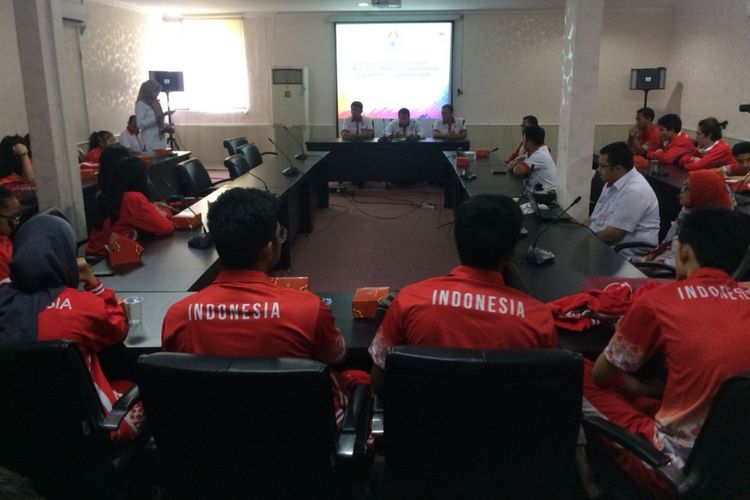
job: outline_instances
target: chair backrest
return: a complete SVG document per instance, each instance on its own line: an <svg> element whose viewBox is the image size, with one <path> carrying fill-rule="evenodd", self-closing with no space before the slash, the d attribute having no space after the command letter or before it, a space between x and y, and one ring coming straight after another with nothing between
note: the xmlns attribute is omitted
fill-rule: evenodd
<svg viewBox="0 0 750 500"><path fill-rule="evenodd" d="M388 498L568 498L580 486L575 467L575 452L580 420L582 396L582 358L580 354L559 350L498 350L494 351L417 347L395 347L386 358L384 416L386 493Z"/></svg>
<svg viewBox="0 0 750 500"><path fill-rule="evenodd" d="M703 425L684 470L691 489L691 498L750 498L750 371L730 378L724 382L715 396L711 409Z"/></svg>
<svg viewBox="0 0 750 500"><path fill-rule="evenodd" d="M235 137L237 138L225 139L223 142L223 146L227 151L229 155L237 154L237 149L240 145L249 143L245 137Z"/></svg>
<svg viewBox="0 0 750 500"><path fill-rule="evenodd" d="M57 340L51 341L0 343L0 399L3 409L0 413L0 464L35 474L42 469L61 469L67 465L93 462L104 457L111 449L109 435L96 427L104 415L89 372L77 346L71 341Z"/></svg>
<svg viewBox="0 0 750 500"><path fill-rule="evenodd" d="M176 166L181 184L181 194L188 196L195 196L204 191L212 186L211 179L206 169L198 158L192 158L181 162Z"/></svg>
<svg viewBox="0 0 750 500"><path fill-rule="evenodd" d="M249 164L247 159L243 155L238 153L227 157L224 161L224 165L229 172L230 178L234 179L250 171L252 167Z"/></svg>
<svg viewBox="0 0 750 500"><path fill-rule="evenodd" d="M137 367L137 378L147 419L156 441L165 488L173 498L328 498L328 489L336 482L332 476L336 433L328 367L314 360L285 358L224 358L171 353L156 353L140 357Z"/></svg>
<svg viewBox="0 0 750 500"><path fill-rule="evenodd" d="M247 160L251 168L253 168L263 163L262 155L260 151L256 145L252 143L247 143L249 144L244 144L238 147L238 153L242 154Z"/></svg>

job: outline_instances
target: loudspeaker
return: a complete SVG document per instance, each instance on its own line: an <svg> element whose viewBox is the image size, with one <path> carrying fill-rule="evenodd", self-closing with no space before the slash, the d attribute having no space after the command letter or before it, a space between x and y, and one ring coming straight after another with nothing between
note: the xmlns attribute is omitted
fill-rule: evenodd
<svg viewBox="0 0 750 500"><path fill-rule="evenodd" d="M647 90L664 89L666 81L666 68L662 67L658 67L656 68L651 68L631 69L630 90Z"/></svg>
<svg viewBox="0 0 750 500"><path fill-rule="evenodd" d="M183 71L177 71L173 72L169 71L149 71L149 78L160 83L163 92L180 92L184 91L183 78Z"/></svg>

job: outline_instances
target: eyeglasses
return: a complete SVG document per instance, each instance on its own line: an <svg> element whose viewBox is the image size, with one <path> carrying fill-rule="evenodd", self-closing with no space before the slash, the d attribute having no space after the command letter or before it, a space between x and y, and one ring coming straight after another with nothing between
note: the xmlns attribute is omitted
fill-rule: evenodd
<svg viewBox="0 0 750 500"><path fill-rule="evenodd" d="M279 225L279 237L280 241L282 244L287 240L288 236L288 231L283 225Z"/></svg>
<svg viewBox="0 0 750 500"><path fill-rule="evenodd" d="M6 219L10 225L16 225L20 224L22 217L21 213L16 213L18 214L10 215L4 215L0 214L0 217Z"/></svg>

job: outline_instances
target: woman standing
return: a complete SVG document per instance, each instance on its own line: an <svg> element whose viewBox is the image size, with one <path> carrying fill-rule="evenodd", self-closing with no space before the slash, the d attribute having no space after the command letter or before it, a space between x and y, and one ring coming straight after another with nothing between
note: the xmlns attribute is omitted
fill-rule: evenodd
<svg viewBox="0 0 750 500"><path fill-rule="evenodd" d="M162 109L157 95L161 92L161 87L159 83L153 80L147 80L141 85L135 107L136 121L141 130L141 136L144 146L145 152L150 153L155 149L165 148L167 147L164 135L172 130L170 125L164 124L164 119L166 115Z"/></svg>

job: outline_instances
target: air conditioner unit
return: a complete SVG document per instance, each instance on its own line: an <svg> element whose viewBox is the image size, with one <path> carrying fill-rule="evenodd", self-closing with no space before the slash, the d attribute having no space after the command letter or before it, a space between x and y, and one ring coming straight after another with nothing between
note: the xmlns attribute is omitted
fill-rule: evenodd
<svg viewBox="0 0 750 500"><path fill-rule="evenodd" d="M371 0L371 6L377 8L401 8L401 0Z"/></svg>
<svg viewBox="0 0 750 500"><path fill-rule="evenodd" d="M272 94L273 126L307 126L309 121L309 101L308 78L308 68L300 68L274 67L272 71Z"/></svg>

